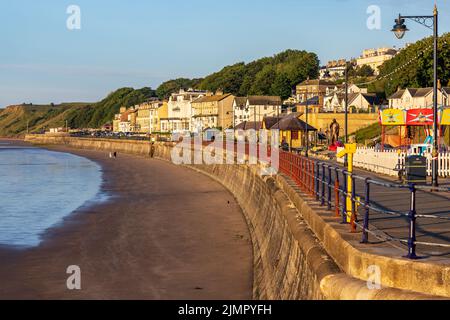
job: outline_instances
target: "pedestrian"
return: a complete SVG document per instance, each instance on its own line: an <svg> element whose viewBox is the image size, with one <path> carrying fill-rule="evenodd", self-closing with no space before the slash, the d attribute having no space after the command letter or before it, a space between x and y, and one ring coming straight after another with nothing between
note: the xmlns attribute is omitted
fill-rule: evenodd
<svg viewBox="0 0 450 320"><path fill-rule="evenodd" d="M109 158L112 159L113 157L113 155L111 151L109 154Z"/></svg>
<svg viewBox="0 0 450 320"><path fill-rule="evenodd" d="M117 152L113 152L115 153L113 155L115 160L117 157Z"/></svg>

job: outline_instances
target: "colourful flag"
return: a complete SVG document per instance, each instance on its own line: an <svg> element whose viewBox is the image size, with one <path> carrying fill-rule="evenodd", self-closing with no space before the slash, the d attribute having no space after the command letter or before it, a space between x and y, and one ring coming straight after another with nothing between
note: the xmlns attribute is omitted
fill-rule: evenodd
<svg viewBox="0 0 450 320"><path fill-rule="evenodd" d="M434 118L433 114L433 110L428 108L424 109L412 109L407 111L407 119L406 124L409 126L420 126L433 125Z"/></svg>
<svg viewBox="0 0 450 320"><path fill-rule="evenodd" d="M381 124L385 126L405 125L405 122L404 111L399 109L386 109L381 112Z"/></svg>
<svg viewBox="0 0 450 320"><path fill-rule="evenodd" d="M441 125L450 125L450 109L444 109L442 112L441 121Z"/></svg>

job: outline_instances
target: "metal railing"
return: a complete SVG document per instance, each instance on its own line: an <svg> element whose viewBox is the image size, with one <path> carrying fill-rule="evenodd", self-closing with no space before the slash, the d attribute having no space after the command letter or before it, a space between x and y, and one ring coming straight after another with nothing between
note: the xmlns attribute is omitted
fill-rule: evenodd
<svg viewBox="0 0 450 320"><path fill-rule="evenodd" d="M410 259L417 259L416 247L419 245L450 248L450 244L420 242L416 240L417 219L424 218L450 220L450 217L445 217L434 215L417 214L417 191L441 192L450 193L450 188L446 187L437 188L413 184L406 185L378 180L351 173L342 168L320 160L308 158L288 152L280 151L280 171L291 178L304 193L319 202L321 206L334 213L335 217L342 219L342 223L350 225L350 232L355 233L360 229L362 233L361 243L368 244L370 235L385 241L397 241L408 245L408 253L406 257ZM370 228L370 212L400 217L406 217L408 221L408 239L403 239L387 236L381 237ZM392 189L402 189L407 191L409 195L409 210L405 212L385 209L377 205L371 198L372 185ZM364 186L363 194L358 197L357 181L362 181ZM347 183L351 179L353 188L351 192L347 192ZM362 211L363 219L361 224L358 218L358 206Z"/></svg>

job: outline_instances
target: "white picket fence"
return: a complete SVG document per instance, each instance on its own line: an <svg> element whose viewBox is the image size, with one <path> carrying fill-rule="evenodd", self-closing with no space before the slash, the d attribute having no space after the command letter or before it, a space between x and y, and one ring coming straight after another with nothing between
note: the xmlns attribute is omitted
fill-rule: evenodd
<svg viewBox="0 0 450 320"><path fill-rule="evenodd" d="M379 173L391 176L398 176L398 172L395 167L403 167L405 163L405 160L408 155L407 153L398 153L398 151L393 150L377 151L373 148L361 147L363 148L358 148L356 153L354 156L354 166L360 168L377 173ZM443 153L445 152L439 154L439 175L442 177L450 177L450 153ZM430 153L427 153L423 156L427 157L428 173L431 177L432 171L432 157ZM342 164L344 160L338 158L338 162ZM338 152L339 152L343 149L339 147Z"/></svg>

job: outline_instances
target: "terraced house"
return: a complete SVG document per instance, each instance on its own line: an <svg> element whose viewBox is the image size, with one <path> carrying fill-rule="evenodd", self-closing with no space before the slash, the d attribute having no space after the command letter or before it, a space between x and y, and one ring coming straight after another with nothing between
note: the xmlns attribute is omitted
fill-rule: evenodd
<svg viewBox="0 0 450 320"><path fill-rule="evenodd" d="M251 96L247 97L235 97L233 104L234 122L233 127L235 127L241 123L246 121L257 122L261 122L265 117L272 116L279 116L282 112L282 102L280 96Z"/></svg>
<svg viewBox="0 0 450 320"><path fill-rule="evenodd" d="M168 114L166 118L161 119L161 131L163 132L182 133L188 131L192 131L192 118L193 114L192 105L193 101L197 99L205 96L208 94L207 91L201 91L190 89L186 91L182 89L177 93L173 93L170 97L168 103Z"/></svg>
<svg viewBox="0 0 450 320"><path fill-rule="evenodd" d="M389 100L389 106L390 108L406 110L420 108L428 108L432 106L433 102L433 88L406 88L408 89L399 90L388 98ZM448 106L450 101L449 96L450 88L445 87L438 91L438 105Z"/></svg>
<svg viewBox="0 0 450 320"><path fill-rule="evenodd" d="M208 129L219 129L224 130L233 127L233 103L235 97L231 94L226 94L217 91L215 95L202 97L192 102L193 114L193 121L194 131L199 133Z"/></svg>
<svg viewBox="0 0 450 320"><path fill-rule="evenodd" d="M148 133L161 132L160 109L166 107L167 109L167 101L152 100L142 104L138 106L137 119L136 118L138 132L143 133Z"/></svg>

